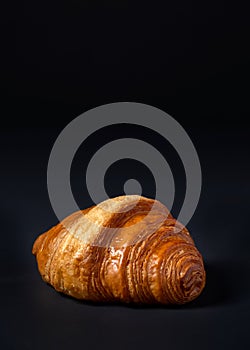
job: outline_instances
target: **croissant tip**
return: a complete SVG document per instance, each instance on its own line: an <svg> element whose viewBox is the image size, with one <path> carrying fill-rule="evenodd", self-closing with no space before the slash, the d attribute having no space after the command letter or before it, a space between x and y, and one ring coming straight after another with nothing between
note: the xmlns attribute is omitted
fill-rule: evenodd
<svg viewBox="0 0 250 350"><path fill-rule="evenodd" d="M182 293L182 298L184 302L188 302L193 300L197 298L201 293L205 286L206 279L205 272L204 268L202 263L197 261L189 266L182 275L182 272L181 274L180 285ZM185 267L182 268L185 269Z"/></svg>
<svg viewBox="0 0 250 350"><path fill-rule="evenodd" d="M46 232L44 233L39 236L38 237L34 242L32 248L32 254L36 256L36 255L42 244L44 240L46 233Z"/></svg>
<svg viewBox="0 0 250 350"><path fill-rule="evenodd" d="M37 242L36 244L37 240L36 239L32 246L32 251L31 251L33 255L35 255L36 257L37 249Z"/></svg>

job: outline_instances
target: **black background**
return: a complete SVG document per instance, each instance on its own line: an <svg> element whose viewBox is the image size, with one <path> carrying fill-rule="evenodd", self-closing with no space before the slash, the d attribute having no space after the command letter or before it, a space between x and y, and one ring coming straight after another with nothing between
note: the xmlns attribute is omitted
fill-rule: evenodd
<svg viewBox="0 0 250 350"><path fill-rule="evenodd" d="M247 123L249 115L249 18L247 9L242 3L186 1L132 4L127 1L84 1L35 1L9 2L1 12L1 18L3 39L1 43L1 80L2 84L1 121L1 290L0 334L2 347L6 349L75 348L164 348L175 349L248 348L250 344L249 329L250 283L249 242L249 127ZM91 108L108 102L131 101L146 103L162 109L174 117L185 129L193 141L199 155L203 174L203 185L200 202L188 227L205 260L207 273L207 286L200 298L185 307L145 307L93 305L62 296L41 281L31 249L35 238L57 222L47 194L46 175L48 158L52 147L61 130L78 115ZM83 171L91 157L100 146L120 137L134 137L149 142L162 152L171 165L176 183L176 198L172 212L177 216L185 191L185 176L180 160L166 140L145 128L122 125L101 129L83 143L76 156L72 168L72 188L79 205L83 208L92 204L85 185ZM120 161L110 168L105 178L105 186L110 197L122 194L124 180L134 177L142 183L143 195L154 197L154 183L151 173L139 162Z"/></svg>

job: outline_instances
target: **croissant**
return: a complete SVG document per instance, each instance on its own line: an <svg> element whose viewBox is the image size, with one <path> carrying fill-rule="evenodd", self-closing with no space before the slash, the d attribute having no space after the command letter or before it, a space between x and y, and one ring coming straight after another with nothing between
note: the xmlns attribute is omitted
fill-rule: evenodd
<svg viewBox="0 0 250 350"><path fill-rule="evenodd" d="M166 207L158 201L135 195L127 195L109 199L96 206L74 213L66 218L60 223L38 237L34 243L32 252L36 257L39 271L43 279L58 291L79 299L101 302L110 302L142 303L183 304L192 300L199 296L205 285L206 278L202 256L198 251L188 231L184 226L174 219Z"/></svg>

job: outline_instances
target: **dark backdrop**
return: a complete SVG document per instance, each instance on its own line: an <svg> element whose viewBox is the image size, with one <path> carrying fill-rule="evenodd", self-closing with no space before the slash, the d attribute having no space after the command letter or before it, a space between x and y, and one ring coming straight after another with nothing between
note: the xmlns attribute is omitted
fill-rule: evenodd
<svg viewBox="0 0 250 350"><path fill-rule="evenodd" d="M249 328L250 285L249 280L249 174L249 51L249 21L247 9L239 2L232 5L225 1L208 2L186 1L131 4L127 1L30 1L9 2L1 12L1 18L3 39L1 43L1 79L2 83L1 122L1 279L0 345L5 349L78 348L170 348L176 349L249 348ZM63 127L84 111L102 104L119 101L132 101L146 103L162 109L174 117L188 132L199 154L203 176L203 185L200 202L188 227L205 260L207 273L207 286L200 298L188 305L181 307L138 308L124 306L92 305L61 296L41 281L31 249L35 237L58 222L49 202L46 184L47 161L53 144ZM79 205L84 208L92 204L85 185L82 171L97 148L118 137L135 137L149 142L162 152L171 165L177 186L173 213L178 214L185 191L185 177L178 157L165 139L142 127L116 126L100 130L81 146L72 167L72 187ZM142 182L144 196L154 197L154 182L149 171L137 162L121 161L111 166L104 181L109 196L121 195L124 181L133 176Z"/></svg>

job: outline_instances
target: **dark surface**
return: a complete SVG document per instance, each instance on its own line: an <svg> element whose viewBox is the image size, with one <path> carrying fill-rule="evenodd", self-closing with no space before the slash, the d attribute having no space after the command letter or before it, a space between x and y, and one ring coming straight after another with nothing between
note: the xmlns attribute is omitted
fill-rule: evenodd
<svg viewBox="0 0 250 350"><path fill-rule="evenodd" d="M202 345L203 349L225 347L231 349L239 346L244 349L249 343L249 312L250 308L249 259L249 231L248 227L249 195L249 168L243 157L247 158L244 137L240 139L233 149L227 146L234 133L213 133L213 143L209 144L210 134L199 135L199 151L203 172L203 188L200 203L194 216L188 226L206 262L207 278L207 285L200 298L188 305L181 307L157 307L159 308L98 305L80 302L59 294L41 280L36 267L35 259L31 254L32 245L36 236L58 222L49 204L46 186L46 166L48 155L56 133L52 130L22 129L1 134L1 147L7 151L2 159L2 193L1 221L2 227L1 264L1 340L6 348L34 349L60 347L65 349L69 346L116 348L118 343L121 349L143 347L149 348L162 346L181 347L198 349ZM112 184L112 194L121 194L119 181L124 175L124 168L117 166L116 172L106 181ZM84 198L80 201L83 208L91 204L75 171L75 187ZM148 182L143 186L144 194L153 193L153 186ZM138 170L133 174L141 176Z"/></svg>
<svg viewBox="0 0 250 350"><path fill-rule="evenodd" d="M220 1L206 5L185 2L174 5L158 5L139 8L131 7L128 2L99 4L90 2L53 3L24 1L16 4L10 3L2 14L4 29L2 76L3 92L0 144L1 160L1 180L0 311L0 346L4 349L64 349L68 348L141 349L212 349L246 349L250 346L249 323L250 300L249 217L250 178L249 159L249 128L247 124L249 109L247 81L249 74L247 45L249 32L248 13L242 6L233 7ZM85 110L106 103L119 101L136 101L153 105L166 111L182 124L192 139L200 158L203 176L203 185L200 202L188 227L205 260L207 275L207 285L202 295L196 301L181 307L138 307L115 305L96 305L77 301L59 294L41 280L31 251L34 238L58 222L48 199L46 171L49 155L56 138L65 125ZM86 190L83 171L96 149L117 137L134 137L149 142L162 152L171 166L177 186L173 213L178 214L185 191L185 179L180 161L166 141L144 128L127 126L100 130L81 146L72 166L72 186L75 197L82 209L93 204ZM139 164L121 162L111 166L104 181L109 196L121 195L124 180L134 177L141 181L144 196L154 196L154 185L150 172Z"/></svg>

